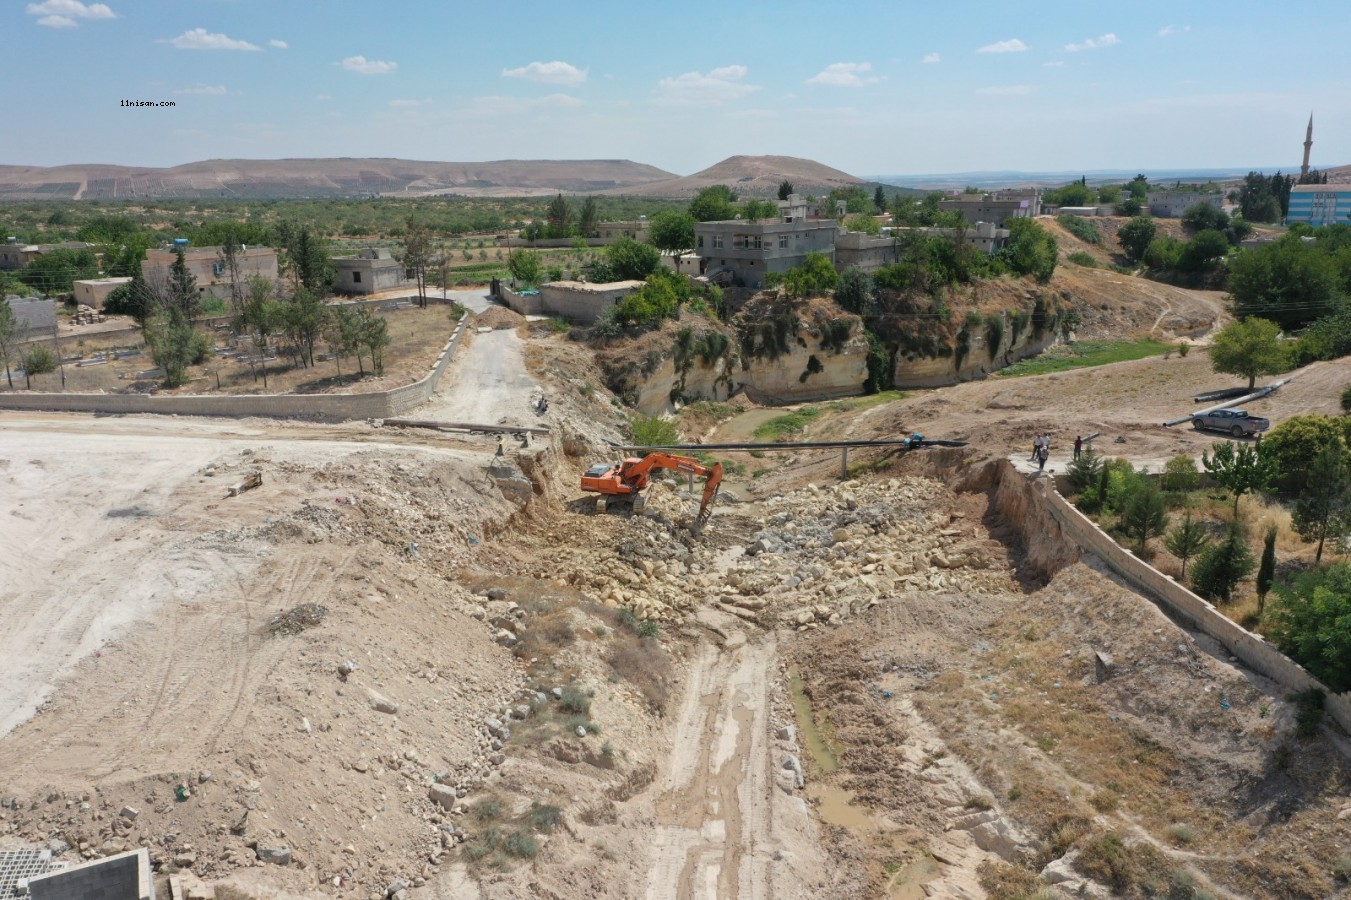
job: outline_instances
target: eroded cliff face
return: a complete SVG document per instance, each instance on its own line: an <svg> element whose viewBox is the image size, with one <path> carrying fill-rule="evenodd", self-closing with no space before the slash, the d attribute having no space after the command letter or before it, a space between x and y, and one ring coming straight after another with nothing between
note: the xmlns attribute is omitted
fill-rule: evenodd
<svg viewBox="0 0 1351 900"><path fill-rule="evenodd" d="M636 393L636 408L645 415L657 415L673 410L676 405L701 400L725 401L733 394L738 357L733 356L716 359L711 364L698 359L684 372L677 371L675 357L668 356L662 358L653 372L636 378L633 388Z"/></svg>
<svg viewBox="0 0 1351 900"><path fill-rule="evenodd" d="M749 398L760 404L775 405L833 399L861 394L868 376L867 367L868 344L864 338L852 339L838 350L820 348L818 343L807 337L805 347L795 342L787 353L774 359L749 359L749 367L735 373L737 380Z"/></svg>
<svg viewBox="0 0 1351 900"><path fill-rule="evenodd" d="M1009 329L1004 327L997 347L992 347L989 334L983 333L968 334L965 354L959 354L956 347L951 354L929 357L901 352L897 354L893 377L895 387L900 389L942 386L980 378L1021 360L1041 353L1062 340L1058 330L1048 330L1039 335L1026 328L1015 340Z"/></svg>

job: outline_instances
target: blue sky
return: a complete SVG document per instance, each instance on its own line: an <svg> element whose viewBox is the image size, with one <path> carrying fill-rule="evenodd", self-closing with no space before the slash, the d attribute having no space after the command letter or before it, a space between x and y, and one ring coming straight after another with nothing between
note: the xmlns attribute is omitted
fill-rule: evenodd
<svg viewBox="0 0 1351 900"><path fill-rule="evenodd" d="M370 156L441 160L627 158L686 175L734 154L779 154L811 158L857 175L1000 170L1061 170L1298 165L1307 114L1315 112L1314 165L1351 164L1351 71L1342 49L1351 45L1351 11L1345 0L1311 0L1289 10L1247 0L1119 3L1016 0L737 3L525 2L291 0L6 0L0 10L0 66L12 111L0 132L0 163L43 165L84 162L164 166L211 158ZM122 108L120 100L173 100L175 108Z"/></svg>

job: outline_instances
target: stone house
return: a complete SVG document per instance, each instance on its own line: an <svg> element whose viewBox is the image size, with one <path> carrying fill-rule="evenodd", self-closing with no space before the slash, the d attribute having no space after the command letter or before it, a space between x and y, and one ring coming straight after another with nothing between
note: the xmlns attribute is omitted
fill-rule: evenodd
<svg viewBox="0 0 1351 900"><path fill-rule="evenodd" d="M389 250L381 249L365 249L356 254L332 257L336 272L335 290L347 294L368 294L400 287L407 279L407 273L401 263L393 257Z"/></svg>
<svg viewBox="0 0 1351 900"><path fill-rule="evenodd" d="M1205 194L1189 191L1161 191L1147 194L1148 211L1151 216L1161 218L1180 218L1191 207L1199 203L1206 203L1217 209L1221 208L1224 201L1223 194Z"/></svg>
<svg viewBox="0 0 1351 900"><path fill-rule="evenodd" d="M74 241L51 244L31 245L20 244L16 237L8 237L0 247L0 270L13 270L21 268L47 252L58 249L79 250L92 249L94 245L86 242Z"/></svg>
<svg viewBox="0 0 1351 900"><path fill-rule="evenodd" d="M834 219L818 219L807 216L807 206L799 195L793 194L788 200L779 202L780 216L755 223L740 219L699 223L695 225L695 254L699 257L702 274L716 280L720 276L727 278L734 285L760 289L766 273L782 273L803 263L809 253L820 253L835 262L835 238L840 228Z"/></svg>
<svg viewBox="0 0 1351 900"><path fill-rule="evenodd" d="M98 279L78 280L73 282L73 295L76 302L96 309L101 308L108 295L117 288L132 281L131 277L111 277Z"/></svg>
<svg viewBox="0 0 1351 900"><path fill-rule="evenodd" d="M230 297L230 275L220 257L220 247L185 248L185 262L202 296L223 299ZM275 281L279 278L278 259L275 249L244 245L238 253L239 277L242 287L249 277L257 275ZM142 263L142 276L152 284L167 280L177 252L175 247L147 249L146 258Z"/></svg>

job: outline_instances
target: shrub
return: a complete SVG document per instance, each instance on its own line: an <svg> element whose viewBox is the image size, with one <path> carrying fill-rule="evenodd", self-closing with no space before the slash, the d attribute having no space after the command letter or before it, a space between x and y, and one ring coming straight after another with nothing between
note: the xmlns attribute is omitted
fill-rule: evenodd
<svg viewBox="0 0 1351 900"><path fill-rule="evenodd" d="M515 830L508 834L502 843L502 848L505 853L520 859L533 859L538 855L540 848L537 840L529 832L522 830Z"/></svg>
<svg viewBox="0 0 1351 900"><path fill-rule="evenodd" d="M1341 444L1345 448L1351 422L1325 415L1314 414L1292 417L1271 429L1262 441L1262 448L1273 460L1278 471L1277 484L1283 492L1301 493L1306 485L1308 469L1320 452L1329 445Z"/></svg>
<svg viewBox="0 0 1351 900"><path fill-rule="evenodd" d="M1172 493L1187 493L1196 489L1199 484L1200 476L1196 461L1187 454L1179 454L1169 459L1166 464L1160 480L1161 486L1165 491Z"/></svg>
<svg viewBox="0 0 1351 900"><path fill-rule="evenodd" d="M1318 688L1312 688L1305 691L1292 695L1288 698L1296 704L1296 724L1297 734L1301 737L1308 738L1316 735L1321 724L1325 707L1325 692Z"/></svg>
<svg viewBox="0 0 1351 900"><path fill-rule="evenodd" d="M1290 584L1275 586L1267 617L1270 627L1269 636L1279 648L1305 667L1332 690L1339 693L1351 689L1351 666L1346 665L1351 656L1351 564L1341 563L1304 572Z"/></svg>
<svg viewBox="0 0 1351 900"><path fill-rule="evenodd" d="M1157 848L1142 842L1128 845L1120 832L1115 831L1096 836L1085 843L1075 864L1078 869L1093 879L1108 885L1115 893L1125 893L1136 887L1155 881L1168 874L1168 860Z"/></svg>
<svg viewBox="0 0 1351 900"><path fill-rule="evenodd" d="M1195 829L1186 824L1180 823L1172 825L1169 829L1169 834L1173 841L1179 844L1189 844L1195 839L1196 835Z"/></svg>
<svg viewBox="0 0 1351 900"><path fill-rule="evenodd" d="M658 416L649 416L637 415L630 421L630 432L633 443L638 446L668 446L680 443L679 433L674 423Z"/></svg>
<svg viewBox="0 0 1351 900"><path fill-rule="evenodd" d="M1178 344L1177 350L1180 357L1185 358L1188 354L1190 350L1190 344L1184 341Z"/></svg>
<svg viewBox="0 0 1351 900"><path fill-rule="evenodd" d="M562 812L560 807L534 801L528 814L528 819L531 829L536 832L547 833L556 829L562 823Z"/></svg>
<svg viewBox="0 0 1351 900"><path fill-rule="evenodd" d="M569 712L578 715L589 715L591 704L591 699L588 695L577 688L571 686L564 689L560 702L561 706Z"/></svg>
<svg viewBox="0 0 1351 900"><path fill-rule="evenodd" d="M1069 254L1067 258L1070 262L1082 267L1093 268L1098 268L1098 263L1089 253L1082 251L1076 251Z"/></svg>
<svg viewBox="0 0 1351 900"><path fill-rule="evenodd" d="M1073 460L1066 468L1066 479L1071 492L1077 494L1082 494L1098 484L1104 465L1100 455L1089 449L1081 454L1080 459Z"/></svg>
<svg viewBox="0 0 1351 900"><path fill-rule="evenodd" d="M1192 588L1199 596L1227 604L1236 585L1256 568L1253 557L1238 527L1231 526L1224 540L1209 547L1202 551L1195 564L1192 577Z"/></svg>
<svg viewBox="0 0 1351 900"><path fill-rule="evenodd" d="M1340 406L1344 414L1351 415L1351 385L1348 385L1343 391L1340 397Z"/></svg>
<svg viewBox="0 0 1351 900"><path fill-rule="evenodd" d="M493 796L488 796L479 800L472 806L470 811L475 820L482 822L490 822L499 818L503 810L503 804L500 798Z"/></svg>
<svg viewBox="0 0 1351 900"><path fill-rule="evenodd" d="M645 620L638 626L637 633L640 638L651 639L659 637L661 630L659 623L653 620Z"/></svg>
<svg viewBox="0 0 1351 900"><path fill-rule="evenodd" d="M1057 217L1058 223L1078 239L1090 244L1102 244L1102 236L1094 224L1081 217L1068 214L1062 214Z"/></svg>

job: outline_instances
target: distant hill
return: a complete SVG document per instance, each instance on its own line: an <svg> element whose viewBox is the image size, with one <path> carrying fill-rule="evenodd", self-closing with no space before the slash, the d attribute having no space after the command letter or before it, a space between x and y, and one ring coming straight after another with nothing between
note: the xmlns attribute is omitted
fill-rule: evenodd
<svg viewBox="0 0 1351 900"><path fill-rule="evenodd" d="M1319 170L1327 173L1330 183L1344 184L1351 183L1351 164Z"/></svg>
<svg viewBox="0 0 1351 900"><path fill-rule="evenodd" d="M512 196L594 192L666 182L676 177L670 172L625 160L513 160L469 163L416 161L376 158L337 158L333 159L209 160L164 169L93 164L52 167L0 166L0 200L229 198L278 199L440 195Z"/></svg>
<svg viewBox="0 0 1351 900"><path fill-rule="evenodd" d="M842 187L857 186L871 187L873 183L811 160L785 156L738 156L731 157L693 175L602 191L608 195L691 198L705 188L720 184L728 185L741 196L775 197L782 181L786 179L792 183L796 193L820 195Z"/></svg>

